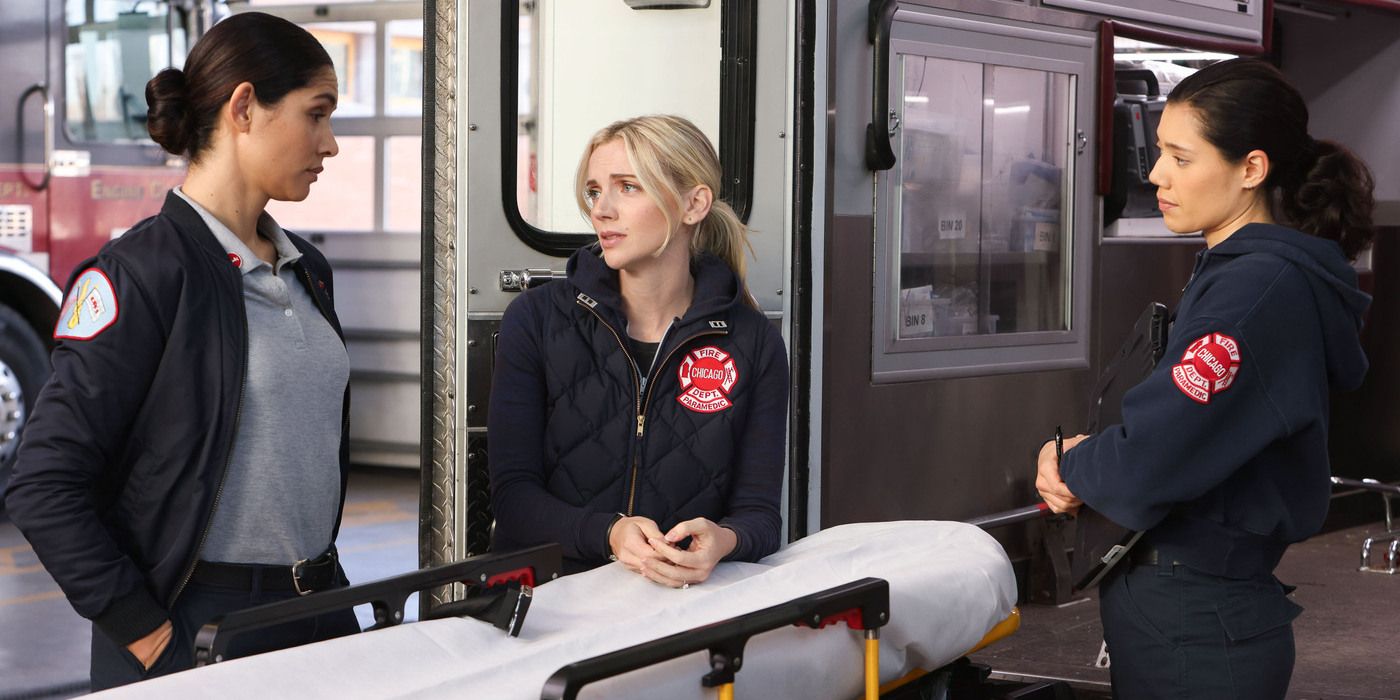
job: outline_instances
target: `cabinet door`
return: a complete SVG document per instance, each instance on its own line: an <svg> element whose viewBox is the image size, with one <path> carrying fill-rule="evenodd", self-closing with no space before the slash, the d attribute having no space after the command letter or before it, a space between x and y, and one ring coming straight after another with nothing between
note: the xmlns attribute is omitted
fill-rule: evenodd
<svg viewBox="0 0 1400 700"><path fill-rule="evenodd" d="M880 177L877 190L876 292L873 331L873 374L877 382L1087 366L1087 305L1093 223L1091 169L1083 135L1090 133L1093 39L1086 34L901 10L896 16L891 47L890 103L894 129L895 167Z"/></svg>

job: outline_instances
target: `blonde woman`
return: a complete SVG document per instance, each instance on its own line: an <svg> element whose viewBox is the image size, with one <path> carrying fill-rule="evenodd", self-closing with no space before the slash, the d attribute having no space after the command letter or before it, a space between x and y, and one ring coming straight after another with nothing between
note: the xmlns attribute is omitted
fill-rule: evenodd
<svg viewBox="0 0 1400 700"><path fill-rule="evenodd" d="M549 542L561 543L570 573L615 561L658 584L683 588L706 580L719 560L754 561L778 549L780 535L779 513L788 393L787 355L778 331L753 304L744 282L747 228L719 197L721 170L713 145L691 122L676 116L645 116L613 123L592 136L580 161L577 178L578 204L599 238L569 258L567 279L526 292L505 311L499 338L489 421L492 502L497 522L493 545L498 552Z"/></svg>

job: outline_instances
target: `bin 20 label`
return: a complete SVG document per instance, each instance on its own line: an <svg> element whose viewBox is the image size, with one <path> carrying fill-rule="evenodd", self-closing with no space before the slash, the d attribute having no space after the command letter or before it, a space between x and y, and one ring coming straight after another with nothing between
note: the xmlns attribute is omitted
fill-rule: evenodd
<svg viewBox="0 0 1400 700"><path fill-rule="evenodd" d="M940 217L938 221L938 234L940 239L946 240L963 238L965 234L965 217L960 215L949 217Z"/></svg>

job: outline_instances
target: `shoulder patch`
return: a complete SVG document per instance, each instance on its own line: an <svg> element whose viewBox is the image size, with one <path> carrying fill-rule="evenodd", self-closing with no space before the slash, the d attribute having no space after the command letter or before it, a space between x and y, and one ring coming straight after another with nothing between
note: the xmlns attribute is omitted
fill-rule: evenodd
<svg viewBox="0 0 1400 700"><path fill-rule="evenodd" d="M104 272L96 268L88 268L77 277L60 312L54 333L54 339L90 340L112 325L117 319L119 312L119 303L112 284Z"/></svg>
<svg viewBox="0 0 1400 700"><path fill-rule="evenodd" d="M1193 400L1202 404L1208 404L1212 396L1226 390L1232 385L1241 365L1241 357L1237 341L1231 337L1220 333L1212 333L1201 337L1189 345L1178 363L1171 368L1172 379L1177 388Z"/></svg>
<svg viewBox="0 0 1400 700"><path fill-rule="evenodd" d="M739 378L739 374L733 356L714 346L706 346L688 353L681 364L678 372L681 391L676 400L689 410L699 413L714 413L729 408L732 404L729 398Z"/></svg>

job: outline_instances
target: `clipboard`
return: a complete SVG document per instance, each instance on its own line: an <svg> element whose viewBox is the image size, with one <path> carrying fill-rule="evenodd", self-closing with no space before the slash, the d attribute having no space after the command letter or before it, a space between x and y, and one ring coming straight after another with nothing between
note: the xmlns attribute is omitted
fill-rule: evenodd
<svg viewBox="0 0 1400 700"><path fill-rule="evenodd" d="M1094 435L1102 426L1120 422L1123 397L1128 390L1140 383L1150 374L1165 353L1168 333L1169 316L1165 305L1153 302L1142 312L1129 336L1099 378L1092 397L1086 433ZM1119 525L1086 505L1080 508L1076 521L1074 556L1071 562L1071 580L1076 591L1086 590L1097 585L1112 568L1122 560L1144 534Z"/></svg>

